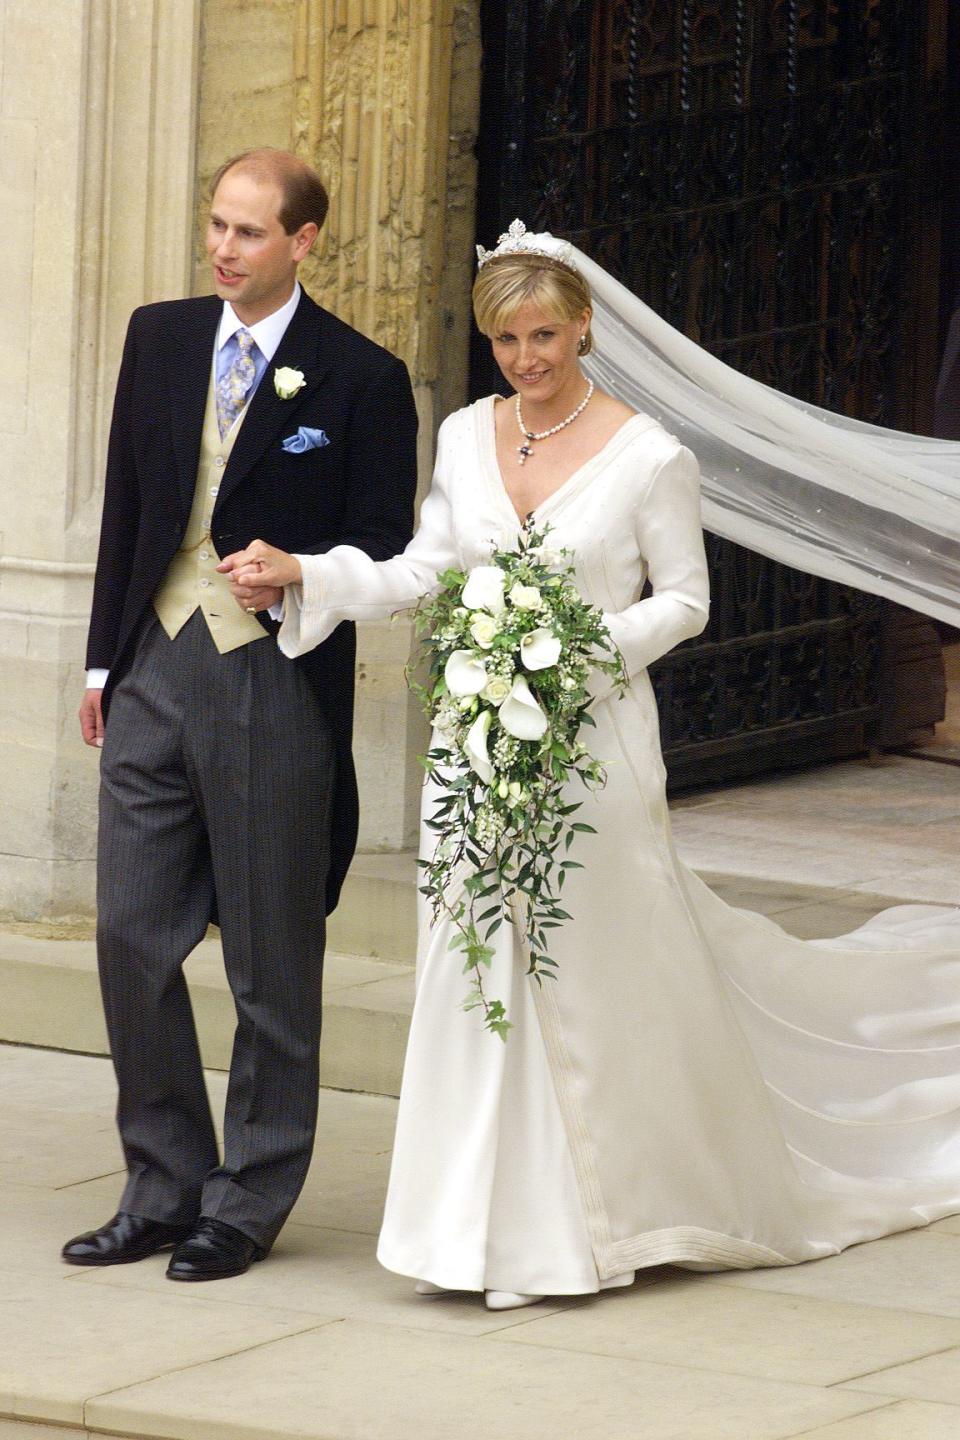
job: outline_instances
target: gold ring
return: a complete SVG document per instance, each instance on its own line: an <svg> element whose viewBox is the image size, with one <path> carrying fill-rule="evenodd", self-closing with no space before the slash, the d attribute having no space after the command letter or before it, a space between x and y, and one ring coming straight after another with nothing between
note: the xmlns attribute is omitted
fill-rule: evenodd
<svg viewBox="0 0 960 1440"><path fill-rule="evenodd" d="M246 613L251 614L256 614L256 607L249 606L245 607Z"/></svg>

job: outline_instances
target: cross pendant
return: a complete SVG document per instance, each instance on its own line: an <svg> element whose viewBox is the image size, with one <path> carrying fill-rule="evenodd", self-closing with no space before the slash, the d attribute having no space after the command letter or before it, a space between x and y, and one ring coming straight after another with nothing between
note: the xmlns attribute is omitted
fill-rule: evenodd
<svg viewBox="0 0 960 1440"><path fill-rule="evenodd" d="M518 463L522 466L527 458L533 454L532 447L525 443L517 447L519 458Z"/></svg>

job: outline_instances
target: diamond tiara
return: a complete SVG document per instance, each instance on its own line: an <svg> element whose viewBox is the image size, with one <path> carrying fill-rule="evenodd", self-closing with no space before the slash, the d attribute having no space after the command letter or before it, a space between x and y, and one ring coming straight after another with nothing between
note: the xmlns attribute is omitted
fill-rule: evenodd
<svg viewBox="0 0 960 1440"><path fill-rule="evenodd" d="M527 254L536 255L563 265L572 270L577 271L573 258L573 248L569 243L557 239L548 232L535 233L528 231L521 219L515 219L501 236L495 249L487 250L480 245L476 246L479 270L491 259L510 254Z"/></svg>

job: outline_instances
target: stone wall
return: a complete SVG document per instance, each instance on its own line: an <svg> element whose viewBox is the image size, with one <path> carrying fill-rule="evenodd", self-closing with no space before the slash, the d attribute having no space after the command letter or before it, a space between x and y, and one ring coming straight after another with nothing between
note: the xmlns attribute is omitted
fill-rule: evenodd
<svg viewBox="0 0 960 1440"><path fill-rule="evenodd" d="M198 11L192 0L60 0L56 6L6 0L0 7L0 198L5 220L6 279L2 327L6 365L0 401L0 763L3 830L0 864L0 914L30 918L87 912L91 905L98 757L80 743L76 714L83 687L83 658L100 504L105 426L127 315L141 301L183 292L187 277L189 209L193 189L194 71Z"/></svg>
<svg viewBox="0 0 960 1440"><path fill-rule="evenodd" d="M478 110L478 0L62 0L54 7L4 0L0 8L0 189L7 230L6 352L21 357L0 388L0 765L4 834L0 855L0 914L29 920L88 913L92 909L97 756L80 743L76 720L100 504L106 429L126 319L139 302L209 289L201 238L208 179L224 156L257 143L293 147L319 165L334 195L330 224L304 278L320 302L402 355L410 367L422 420L421 481L428 477L437 419L465 399L473 193L473 146ZM408 626L365 627L358 671L357 753L364 801L363 847L397 849L413 842L423 732L401 677L411 647Z"/></svg>

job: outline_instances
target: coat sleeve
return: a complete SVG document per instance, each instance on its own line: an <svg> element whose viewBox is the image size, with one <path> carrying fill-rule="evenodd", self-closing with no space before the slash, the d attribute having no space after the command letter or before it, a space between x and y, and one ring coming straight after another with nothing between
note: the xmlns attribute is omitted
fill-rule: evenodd
<svg viewBox="0 0 960 1440"><path fill-rule="evenodd" d="M377 620L415 605L421 597L438 589L438 576L458 562L450 492L450 419L441 425L435 469L430 490L423 503L417 532L401 554L379 561L357 545L339 544L324 554L299 554L304 583L286 587L284 619L277 638L281 651L290 658L305 653L324 641L342 620Z"/></svg>
<svg viewBox="0 0 960 1440"><path fill-rule="evenodd" d="M345 508L334 533L306 549L308 554L322 555L339 546L353 546L377 561L396 555L406 545L412 534L417 478L417 414L408 370L401 360L391 356L387 364L370 380L354 410L346 435L346 452L349 456Z"/></svg>
<svg viewBox="0 0 960 1440"><path fill-rule="evenodd" d="M636 531L640 552L646 562L652 594L619 612L604 615L608 630L623 656L628 673L633 677L682 641L703 632L709 615L709 581L700 516L699 466L693 454L686 447L678 447L657 469L637 512Z"/></svg>
<svg viewBox="0 0 960 1440"><path fill-rule="evenodd" d="M108 669L113 664L125 602L132 572L140 518L140 492L133 451L131 402L136 366L136 311L128 327L116 390L108 448L102 521L86 659L86 669Z"/></svg>

